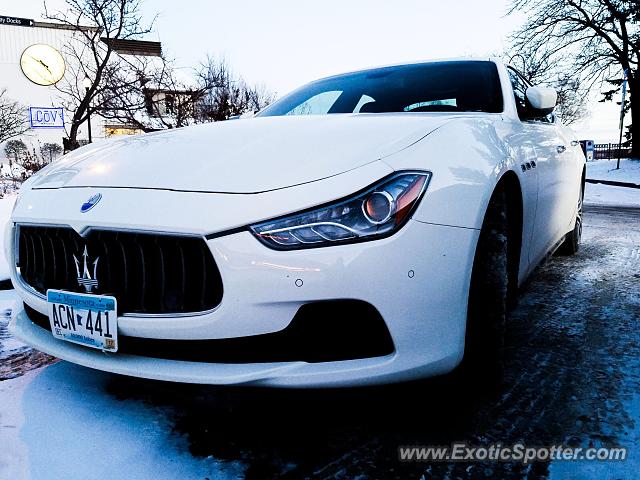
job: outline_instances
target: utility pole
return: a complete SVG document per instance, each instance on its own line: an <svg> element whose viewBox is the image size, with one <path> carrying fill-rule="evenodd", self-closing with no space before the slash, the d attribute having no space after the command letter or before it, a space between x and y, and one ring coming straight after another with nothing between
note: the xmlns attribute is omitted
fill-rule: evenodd
<svg viewBox="0 0 640 480"><path fill-rule="evenodd" d="M624 76L622 86L622 95L621 108L619 128L620 130L618 149L618 154L617 165L616 169L619 170L620 166L621 154L621 147L623 132L623 127L625 112L625 104L627 85L628 74L628 70L624 69Z"/></svg>

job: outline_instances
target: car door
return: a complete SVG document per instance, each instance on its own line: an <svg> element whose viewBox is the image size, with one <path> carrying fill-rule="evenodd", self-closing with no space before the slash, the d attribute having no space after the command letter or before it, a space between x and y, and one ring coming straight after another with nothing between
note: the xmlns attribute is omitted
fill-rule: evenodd
<svg viewBox="0 0 640 480"><path fill-rule="evenodd" d="M537 171L537 200L536 211L531 232L529 251L529 260L532 265L536 265L554 244L565 234L566 218L565 213L562 208L564 204L564 185L560 153L563 143L552 115L538 118L529 118L526 114L526 90L530 85L514 70L509 67L509 73L514 92L517 107L524 133L531 141L535 156L532 166Z"/></svg>
<svg viewBox="0 0 640 480"><path fill-rule="evenodd" d="M571 129L563 125L559 121L555 121L554 125L558 133L560 140L558 152L559 158L558 165L559 169L561 204L557 207L562 213L562 217L564 221L564 228L561 229L565 234L574 228L574 217L578 206L578 202L581 192L582 184L581 180L584 161L584 155L576 135Z"/></svg>
<svg viewBox="0 0 640 480"><path fill-rule="evenodd" d="M537 159L530 132L526 125L516 119L509 118L502 122L496 123L496 130L499 135L509 147L511 157L516 163L518 168L516 172L518 176L522 193L522 215L522 238L519 271L519 281L524 280L530 271L529 253L535 220L537 204L538 186L538 170L533 166Z"/></svg>

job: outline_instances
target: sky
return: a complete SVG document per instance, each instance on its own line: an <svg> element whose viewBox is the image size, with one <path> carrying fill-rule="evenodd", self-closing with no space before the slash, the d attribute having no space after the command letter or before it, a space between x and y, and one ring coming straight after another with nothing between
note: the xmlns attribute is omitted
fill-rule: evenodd
<svg viewBox="0 0 640 480"><path fill-rule="evenodd" d="M186 69L198 66L208 55L225 58L235 71L251 83L262 84L268 89L282 95L307 82L328 75L366 67L436 58L498 55L506 48L508 35L523 21L522 16L506 16L510 0L457 0L453 2L438 0L329 0L317 1L285 0L236 0L232 1L202 0L143 0L143 14L150 21L157 15L153 32L148 38L162 41L164 52L180 66ZM619 107L613 103L603 104L592 102L589 118L573 127L581 139L590 138L602 143L618 139ZM39 19L44 11L42 0L0 1L0 14ZM47 0L50 11L64 7L64 0Z"/></svg>

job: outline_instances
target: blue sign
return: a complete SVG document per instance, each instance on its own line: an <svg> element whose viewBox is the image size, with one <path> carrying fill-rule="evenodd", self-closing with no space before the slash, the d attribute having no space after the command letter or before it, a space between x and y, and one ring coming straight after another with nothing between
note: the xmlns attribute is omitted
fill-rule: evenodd
<svg viewBox="0 0 640 480"><path fill-rule="evenodd" d="M64 128L64 117L63 108L57 107L30 107L29 112L30 126L35 129L40 128Z"/></svg>

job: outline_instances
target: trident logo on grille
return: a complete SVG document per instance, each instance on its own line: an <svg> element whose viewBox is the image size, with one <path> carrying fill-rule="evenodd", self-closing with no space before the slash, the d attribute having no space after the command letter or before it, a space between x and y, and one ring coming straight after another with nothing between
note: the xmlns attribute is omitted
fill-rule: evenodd
<svg viewBox="0 0 640 480"><path fill-rule="evenodd" d="M77 277L78 285L83 286L87 293L91 293L93 288L98 288L97 273L97 266L99 258L98 256L93 263L93 277L91 274L88 267L88 256L87 247L85 246L83 254L83 271L81 275L80 270L80 266L79 261L74 254L73 256L76 267L77 273Z"/></svg>

